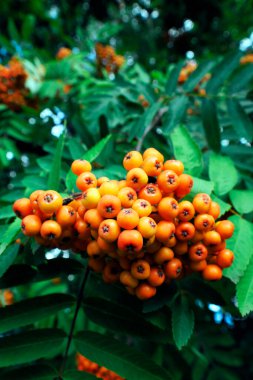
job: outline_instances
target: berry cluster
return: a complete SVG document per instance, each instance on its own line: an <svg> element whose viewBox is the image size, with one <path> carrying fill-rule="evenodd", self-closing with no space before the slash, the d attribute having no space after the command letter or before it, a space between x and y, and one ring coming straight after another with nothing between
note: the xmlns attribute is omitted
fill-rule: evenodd
<svg viewBox="0 0 253 380"><path fill-rule="evenodd" d="M247 54L240 59L240 64L244 64L253 63L253 54L251 53L252 54Z"/></svg>
<svg viewBox="0 0 253 380"><path fill-rule="evenodd" d="M100 378L104 380L123 380L123 378L118 375L114 372L102 366L100 366L96 363L81 355L82 354L77 354L76 357L77 365L77 369L80 371L84 371L91 374L95 375L98 378Z"/></svg>
<svg viewBox="0 0 253 380"><path fill-rule="evenodd" d="M28 89L24 86L27 78L27 74L22 65L16 58L13 58L9 61L8 66L4 66L0 65L0 103L4 103L11 109L15 111L19 110L23 106L27 105L27 97L29 93Z"/></svg>
<svg viewBox="0 0 253 380"><path fill-rule="evenodd" d="M14 296L11 290L7 289L5 290L0 290L0 307L13 304L14 300Z"/></svg>
<svg viewBox="0 0 253 380"><path fill-rule="evenodd" d="M220 211L219 205L211 199L208 194L200 193L195 196L192 201L182 200L191 190L193 183L191 176L184 173L184 164L177 160L164 160L163 154L153 148L149 148L142 154L136 150L127 153L122 163L127 172L125 180L118 181L103 177L98 178L91 172L92 168L88 161L79 159L72 163L71 170L77 176L76 185L81 192L77 194L73 198L63 199L60 194L52 190L38 190L32 193L29 198L23 198L16 201L13 206L14 211L22 220L22 232L28 236L34 236L39 244L62 249L71 249L77 252L87 252L89 265L95 272L102 273L104 282L111 283L120 281L130 293L141 299L146 299L155 295L158 286L194 272L201 272L205 280L219 280L222 276L222 269L231 266L234 257L233 252L226 248L226 240L232 236L234 227L230 220L214 221L219 217Z"/></svg>
<svg viewBox="0 0 253 380"><path fill-rule="evenodd" d="M188 79L191 74L197 69L197 65L196 62L192 61L189 61L181 70L178 79L178 83L180 84L184 84ZM206 73L194 89L194 91L200 95L200 96L204 96L206 95L206 91L205 90L201 85L206 82L210 79L211 75L210 73Z"/></svg>
<svg viewBox="0 0 253 380"><path fill-rule="evenodd" d="M97 64L99 69L104 68L109 73L117 73L120 67L124 64L125 60L123 56L121 55L117 55L114 49L114 48L109 45L104 46L104 45L100 43L96 43L95 48L97 59Z"/></svg>
<svg viewBox="0 0 253 380"><path fill-rule="evenodd" d="M71 55L72 54L72 50L66 47L63 47L59 48L59 49L56 54L56 58L57 60L61 60Z"/></svg>

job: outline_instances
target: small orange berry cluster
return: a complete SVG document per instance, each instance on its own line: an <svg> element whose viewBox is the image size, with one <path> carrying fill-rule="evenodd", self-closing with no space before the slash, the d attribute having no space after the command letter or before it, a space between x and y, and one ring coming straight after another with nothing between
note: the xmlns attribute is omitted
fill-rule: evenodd
<svg viewBox="0 0 253 380"><path fill-rule="evenodd" d="M76 357L77 365L77 369L80 371L84 371L91 374L95 375L98 378L100 378L104 380L123 380L123 378L118 375L114 372L110 370L109 371L106 367L100 366L96 363L92 361L80 354L77 354Z"/></svg>
<svg viewBox="0 0 253 380"><path fill-rule="evenodd" d="M125 60L125 58L121 55L117 55L113 47L109 45L104 45L100 43L96 43L95 48L97 59L97 64L99 68L105 68L105 70L109 73L117 73L120 67L124 64Z"/></svg>
<svg viewBox="0 0 253 380"><path fill-rule="evenodd" d="M74 161L71 166L72 172L77 176L76 185L80 192L74 198L63 199L60 194L52 190L45 191L39 190L32 193L29 198L23 198L16 201L13 206L14 211L22 220L22 232L28 236L34 236L39 244L62 249L71 249L76 252L87 252L89 265L95 272L102 273L103 280L108 283L121 282L129 292L141 299L146 299L155 295L158 287L163 284L182 277L193 272L201 272L205 280L219 280L222 276L222 269L231 266L234 257L233 252L226 248L226 240L232 236L234 227L230 220L214 221L219 217L220 207L208 194L202 193L196 194L192 201L181 199L190 193L193 183L192 177L184 172L184 164L178 160L164 160L164 156L154 148L149 148L142 154L137 151L131 151L124 156L123 165L127 172L125 180L117 181L104 177L96 178L88 161L80 159Z"/></svg>
<svg viewBox="0 0 253 380"><path fill-rule="evenodd" d="M178 79L178 83L181 84L185 83L188 79L191 74L197 69L197 65L196 62L192 61L189 61L181 70ZM194 91L200 95L200 96L204 96L206 95L206 91L201 85L206 82L210 79L211 75L210 73L206 73L194 89Z"/></svg>
<svg viewBox="0 0 253 380"><path fill-rule="evenodd" d="M143 106L141 107L145 108L149 107L150 104L148 100L146 99L144 95L140 94L138 97L138 102Z"/></svg>
<svg viewBox="0 0 253 380"><path fill-rule="evenodd" d="M27 74L23 66L19 60L15 58L13 58L9 61L8 66L4 66L0 65L0 103L6 104L9 108L15 111L19 110L23 106L27 105L27 101L26 97L28 96L29 92L27 88L25 87L25 83L27 78Z"/></svg>
<svg viewBox="0 0 253 380"><path fill-rule="evenodd" d="M66 47L63 47L59 48L59 49L56 54L56 58L57 60L61 60L71 55L72 54L72 50Z"/></svg>
<svg viewBox="0 0 253 380"><path fill-rule="evenodd" d="M240 59L240 64L244 64L253 63L253 54L251 53L252 54L247 54Z"/></svg>
<svg viewBox="0 0 253 380"><path fill-rule="evenodd" d="M0 307L2 307L4 305L12 305L14 301L14 296L12 291L8 289L7 289L3 291L1 289L0 292Z"/></svg>

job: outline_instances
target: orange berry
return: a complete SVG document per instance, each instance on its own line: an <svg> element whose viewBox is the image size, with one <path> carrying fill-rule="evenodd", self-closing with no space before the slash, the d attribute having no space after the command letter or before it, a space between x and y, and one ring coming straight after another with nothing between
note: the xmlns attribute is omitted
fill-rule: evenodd
<svg viewBox="0 0 253 380"><path fill-rule="evenodd" d="M131 288L136 288L138 286L139 282L129 271L125 270L120 274L120 282L124 285Z"/></svg>
<svg viewBox="0 0 253 380"><path fill-rule="evenodd" d="M92 170L92 166L91 165L87 160L81 159L77 159L72 162L71 169L74 174L78 176L82 173L86 172L90 172Z"/></svg>
<svg viewBox="0 0 253 380"><path fill-rule="evenodd" d="M13 205L13 210L18 217L22 219L28 215L32 214L33 212L32 206L29 198L22 198L17 200L16 200Z"/></svg>
<svg viewBox="0 0 253 380"><path fill-rule="evenodd" d="M180 199L189 194L193 186L193 180L191 176L186 174L181 174L178 178L179 184L178 182L178 186L175 191L175 195L177 199Z"/></svg>
<svg viewBox="0 0 253 380"><path fill-rule="evenodd" d="M139 221L139 217L137 212L131 208L125 208L120 211L117 216L117 222L120 227L128 230L132 230L133 229L138 225Z"/></svg>
<svg viewBox="0 0 253 380"><path fill-rule="evenodd" d="M151 156L154 156L158 158L161 162L164 162L164 157L159 151L154 148L149 148L145 150L143 154L143 159L144 161L147 157Z"/></svg>
<svg viewBox="0 0 253 380"><path fill-rule="evenodd" d="M116 241L120 233L120 228L118 222L113 219L106 219L102 221L99 227L98 232L99 237L103 239L107 242L111 242Z"/></svg>
<svg viewBox="0 0 253 380"><path fill-rule="evenodd" d="M227 249L223 249L218 253L217 260L217 264L222 268L226 268L231 266L233 262L234 258L234 254L231 250Z"/></svg>
<svg viewBox="0 0 253 380"><path fill-rule="evenodd" d="M48 220L44 222L43 223L41 227L40 232L42 238L49 240L56 239L60 237L62 230L60 224L53 220Z"/></svg>
<svg viewBox="0 0 253 380"><path fill-rule="evenodd" d="M58 211L58 209L62 206L63 200L60 194L57 192L53 190L49 190L44 192L38 197L38 204L39 208L43 213L48 214L52 214Z"/></svg>
<svg viewBox="0 0 253 380"><path fill-rule="evenodd" d="M108 182L110 179L108 177L104 176L100 177L97 179L97 186L99 187L103 184L101 183Z"/></svg>
<svg viewBox="0 0 253 380"><path fill-rule="evenodd" d="M119 190L118 195L117 195L121 202L122 207L127 208L132 207L133 203L137 200L137 194L135 190L130 187L124 187Z"/></svg>
<svg viewBox="0 0 253 380"><path fill-rule="evenodd" d="M157 226L155 222L152 218L148 217L143 217L139 219L139 222L137 226L137 230L140 232L143 237L143 238L148 239L155 235L157 227Z"/></svg>
<svg viewBox="0 0 253 380"><path fill-rule="evenodd" d="M206 245L217 245L221 243L221 238L218 232L214 231L208 231L203 234L203 243Z"/></svg>
<svg viewBox="0 0 253 380"><path fill-rule="evenodd" d="M164 197L160 202L158 205L158 211L160 216L165 220L170 221L177 217L179 210L178 202L173 198L171 197Z"/></svg>
<svg viewBox="0 0 253 380"><path fill-rule="evenodd" d="M83 172L77 177L76 181L76 185L79 190L84 191L88 189L89 188L93 188L97 186L97 181L96 177L93 173L89 172Z"/></svg>
<svg viewBox="0 0 253 380"><path fill-rule="evenodd" d="M182 240L191 240L195 233L195 228L193 224L189 222L181 222L176 228L175 234L176 234L177 239Z"/></svg>
<svg viewBox="0 0 253 380"><path fill-rule="evenodd" d="M183 222L186 222L190 220L194 217L195 213L195 210L191 202L187 201L181 201L178 206L179 210L178 215L178 219Z"/></svg>
<svg viewBox="0 0 253 380"><path fill-rule="evenodd" d="M192 271L197 272L203 271L206 267L207 266L207 262L204 258L204 260L198 261L191 261L190 264L189 264Z"/></svg>
<svg viewBox="0 0 253 380"><path fill-rule="evenodd" d="M220 221L215 225L215 229L220 235L222 240L228 239L233 235L234 229L234 224L229 220L222 220L224 221Z"/></svg>
<svg viewBox="0 0 253 380"><path fill-rule="evenodd" d="M83 220L82 219L78 219L74 225L74 232L78 239L85 240L90 236L90 229L88 223L87 223Z"/></svg>
<svg viewBox="0 0 253 380"><path fill-rule="evenodd" d="M158 264L163 264L168 261L169 261L174 258L174 253L172 249L162 246L154 255L154 261Z"/></svg>
<svg viewBox="0 0 253 380"><path fill-rule="evenodd" d="M143 240L142 236L139 231L135 230L124 230L119 234L117 245L118 243L118 248L122 251L127 253L131 255L134 253L138 252L142 249L143 245Z"/></svg>
<svg viewBox="0 0 253 380"><path fill-rule="evenodd" d="M169 160L165 161L163 166L163 170L171 170L175 172L178 176L182 174L184 170L184 166L182 162L178 160Z"/></svg>
<svg viewBox="0 0 253 380"><path fill-rule="evenodd" d="M105 265L105 263L104 258L90 256L88 259L88 266L95 272L100 273L102 272Z"/></svg>
<svg viewBox="0 0 253 380"><path fill-rule="evenodd" d="M160 221L157 225L156 235L156 239L161 242L163 243L167 243L170 239L174 237L175 231L175 227L174 223L166 221Z"/></svg>
<svg viewBox="0 0 253 380"><path fill-rule="evenodd" d="M208 214L212 215L215 218L213 219L217 219L219 217L220 213L220 208L219 204L213 201L211 201L211 203L210 207L208 211Z"/></svg>
<svg viewBox="0 0 253 380"><path fill-rule="evenodd" d="M159 267L152 267L150 270L150 274L147 280L149 283L151 285L155 287L162 285L165 280L165 275L163 269Z"/></svg>
<svg viewBox="0 0 253 380"><path fill-rule="evenodd" d="M102 254L102 252L96 240L92 240L94 241L90 241L87 246L87 254L90 256L98 256Z"/></svg>
<svg viewBox="0 0 253 380"><path fill-rule="evenodd" d="M136 190L139 190L148 183L148 177L144 170L140 168L133 168L128 172L126 177L127 185L128 186Z"/></svg>
<svg viewBox="0 0 253 380"><path fill-rule="evenodd" d="M114 195L116 196L118 194L119 190L118 182L116 181L105 181L104 184L103 182L99 188L99 192L101 196L106 195Z"/></svg>
<svg viewBox="0 0 253 380"><path fill-rule="evenodd" d="M150 267L149 263L145 260L138 260L134 262L133 262L131 266L131 273L133 277L139 280L143 280L148 278L150 274Z"/></svg>
<svg viewBox="0 0 253 380"><path fill-rule="evenodd" d="M182 261L177 258L174 258L164 264L164 271L166 276L170 279L175 279L181 276L181 275L183 268Z"/></svg>
<svg viewBox="0 0 253 380"><path fill-rule="evenodd" d="M211 199L209 195L204 193L200 193L196 195L193 200L192 203L196 212L200 214L203 214L208 213L209 210L211 205Z"/></svg>
<svg viewBox="0 0 253 380"><path fill-rule="evenodd" d="M76 221L76 211L71 207L67 205L65 206L61 206L63 207L59 208L56 214L56 221L62 226L68 226L73 225Z"/></svg>
<svg viewBox="0 0 253 380"><path fill-rule="evenodd" d="M35 210L39 209L38 203L38 199L40 195L41 195L46 191L41 190L37 190L35 191L31 194L29 198L30 198L30 200L33 210Z"/></svg>
<svg viewBox="0 0 253 380"><path fill-rule="evenodd" d="M22 219L21 226L22 231L25 235L29 236L33 236L37 235L40 231L41 225L41 220L38 216L34 215L27 215Z"/></svg>
<svg viewBox="0 0 253 380"><path fill-rule="evenodd" d="M119 264L114 261L113 262L107 263L104 268L103 271L103 277L105 281L109 283L113 283L119 281L121 270Z"/></svg>
<svg viewBox="0 0 253 380"><path fill-rule="evenodd" d="M179 184L179 180L177 175L174 171L170 170L164 170L157 178L157 182L161 191L162 191L166 194L168 194L175 191L177 188Z"/></svg>
<svg viewBox="0 0 253 380"><path fill-rule="evenodd" d="M137 297L141 300L145 300L153 297L156 293L156 287L154 287L150 285L145 282L143 282L137 286L135 293Z"/></svg>
<svg viewBox="0 0 253 380"><path fill-rule="evenodd" d="M209 280L211 281L216 280L220 280L222 277L222 270L218 265L214 264L208 264L205 268L202 273L202 275L205 280Z"/></svg>
<svg viewBox="0 0 253 380"><path fill-rule="evenodd" d="M138 168L142 165L143 161L143 159L141 153L137 151L129 151L125 156L123 160L123 165L125 169L129 171L130 170L134 168Z"/></svg>
<svg viewBox="0 0 253 380"><path fill-rule="evenodd" d="M194 220L194 225L197 230L206 232L207 231L211 230L214 226L215 221L213 217L214 216L212 216L208 214L200 214L196 216Z"/></svg>
<svg viewBox="0 0 253 380"><path fill-rule="evenodd" d="M116 247L115 247L114 243L112 243L108 241L107 241L103 238L102 238L99 236L98 235L97 242L100 248L103 252L109 252L114 251ZM99 234L99 231L98 232Z"/></svg>
<svg viewBox="0 0 253 380"><path fill-rule="evenodd" d="M189 250L189 256L190 260L195 261L199 261L204 260L207 258L208 252L206 247L202 243L199 243L192 245Z"/></svg>
<svg viewBox="0 0 253 380"><path fill-rule="evenodd" d="M114 195L103 195L98 203L97 209L101 216L105 218L113 218L117 216L121 209L121 203L119 199L119 198Z"/></svg>
<svg viewBox="0 0 253 380"><path fill-rule="evenodd" d="M150 215L152 211L152 207L149 201L142 199L138 199L133 203L132 208L138 213L139 217L149 216Z"/></svg>
<svg viewBox="0 0 253 380"><path fill-rule="evenodd" d="M188 242L186 241L177 241L176 245L173 248L173 252L174 250L175 254L179 255L183 255L187 253L188 251Z"/></svg>
<svg viewBox="0 0 253 380"><path fill-rule="evenodd" d="M157 176L161 173L163 165L163 161L159 160L156 156L149 156L145 158L142 164L142 168L146 173L149 176Z"/></svg>
<svg viewBox="0 0 253 380"><path fill-rule="evenodd" d="M155 185L151 183L149 183L140 190L139 194L139 198L147 200L151 205L155 205L159 203L162 198L162 194L159 188Z"/></svg>
<svg viewBox="0 0 253 380"><path fill-rule="evenodd" d="M84 220L90 227L94 229L98 229L100 224L103 220L103 218L97 209L89 209L91 210L87 210L84 216Z"/></svg>
<svg viewBox="0 0 253 380"><path fill-rule="evenodd" d="M96 208L101 197L99 190L96 188L90 188L83 192L82 197L82 205L87 209L91 209Z"/></svg>

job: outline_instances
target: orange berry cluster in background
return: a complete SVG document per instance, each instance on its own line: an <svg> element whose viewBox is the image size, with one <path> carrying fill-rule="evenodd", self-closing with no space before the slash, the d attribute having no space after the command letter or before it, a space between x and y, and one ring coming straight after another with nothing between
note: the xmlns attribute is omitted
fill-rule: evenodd
<svg viewBox="0 0 253 380"><path fill-rule="evenodd" d="M117 73L120 67L124 64L125 60L125 58L121 55L117 55L113 47L109 45L104 45L100 43L96 43L95 48L98 68L105 68L105 70L109 73Z"/></svg>
<svg viewBox="0 0 253 380"><path fill-rule="evenodd" d="M178 83L181 84L185 83L188 79L191 74L197 69L197 63L193 61L190 61L186 63L186 64L181 70L178 79ZM195 87L194 91L198 93L200 96L204 96L206 95L206 91L205 90L201 85L206 82L210 79L211 75L212 74L208 73L203 76L203 77L199 82L197 86Z"/></svg>
<svg viewBox="0 0 253 380"><path fill-rule="evenodd" d="M14 203L13 210L22 220L21 224L23 233L28 236L34 236L39 244L62 249L71 249L76 252L87 252L89 265L94 271L102 274L103 280L107 283L121 282L131 294L135 295L140 299L147 299L155 295L159 286L194 272L201 272L205 280L218 280L222 278L222 269L231 266L234 257L233 252L226 248L226 240L233 235L234 225L228 220L216 221L220 213L220 207L208 194L200 193L194 196L192 202L182 199L190 192L193 185L192 177L184 172L184 164L178 160L164 160L164 156L154 148L149 148L142 154L136 150L126 154L123 160L123 165L127 172L125 179L120 181L110 180L106 177L96 178L88 161L80 159L74 161L71 166L72 172L77 176L76 185L81 192L73 198L63 199L60 194L52 190L38 190L32 193L29 198L21 198Z"/></svg>
<svg viewBox="0 0 253 380"><path fill-rule="evenodd" d="M145 97L145 96L141 94L141 95L138 96L138 102L143 106L141 107L145 108L149 107L150 103L149 102Z"/></svg>
<svg viewBox="0 0 253 380"><path fill-rule="evenodd" d="M240 59L240 64L242 64L253 63L253 54L248 54L244 56Z"/></svg>
<svg viewBox="0 0 253 380"><path fill-rule="evenodd" d="M61 60L71 55L72 54L72 50L66 47L63 47L59 48L59 49L56 54L56 59Z"/></svg>
<svg viewBox="0 0 253 380"><path fill-rule="evenodd" d="M98 378L100 378L104 380L123 380L123 378L118 375L114 372L104 367L100 366L96 363L81 355L82 354L77 354L76 357L77 365L77 369L80 371L84 371L91 374L95 375Z"/></svg>
<svg viewBox="0 0 253 380"><path fill-rule="evenodd" d="M23 106L27 105L27 101L26 97L28 96L29 92L27 88L25 88L25 83L27 78L27 74L21 62L17 58L13 58L9 61L7 66L0 65L0 103L6 104L10 109L14 110L18 110Z"/></svg>
<svg viewBox="0 0 253 380"><path fill-rule="evenodd" d="M4 306L2 305L7 306L13 304L14 300L14 296L11 290L7 289L3 291L1 289L0 292L0 307Z"/></svg>

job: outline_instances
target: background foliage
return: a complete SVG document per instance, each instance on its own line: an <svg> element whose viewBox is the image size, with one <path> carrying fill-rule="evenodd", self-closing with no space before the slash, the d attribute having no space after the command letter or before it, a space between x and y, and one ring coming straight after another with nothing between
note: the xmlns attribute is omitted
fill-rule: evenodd
<svg viewBox="0 0 253 380"><path fill-rule="evenodd" d="M210 194L221 206L222 216L231 219L235 225L235 233L228 246L235 252L234 265L225 271L225 276L220 283L207 283L193 276L162 290L154 299L143 303L134 299L117 286L104 284L94 273L89 276L67 361L64 379L88 379L90 375L74 371L76 351L113 370L126 379L186 379L191 374L191 379L250 379L253 373L252 358L253 262L253 183L252 176L253 100L252 95L253 63L241 64L246 48L252 48L251 1L197 2L180 1L176 8L165 1L101 1L98 8L96 1L34 1L24 2L20 0L6 2L1 6L0 25L0 63L6 67L13 54L19 58L27 74L25 104L15 109L4 102L0 102L0 165L1 169L0 212L0 288L0 329L0 378L21 379L24 372L26 379L53 379L61 366L75 306L80 279L86 265L86 258L70 252L57 250L47 251L20 234L20 220L15 220L12 208L13 201L38 189L52 188L66 195L75 190L75 181L68 169L74 158L83 157L92 161L96 175L119 179L126 173L120 164L124 154L137 146L144 148L153 146L167 157L175 157L185 163L186 172L194 177L193 194L201 191ZM98 67L95 52L95 42L113 45L127 60L117 74ZM195 54L197 68L182 81L178 81L181 70ZM60 61L54 57L61 46L72 48L72 54ZM238 22L234 20L234 9L238 9ZM9 288L12 294L10 303L6 292ZM16 239L21 239L21 244L15 244Z"/></svg>

